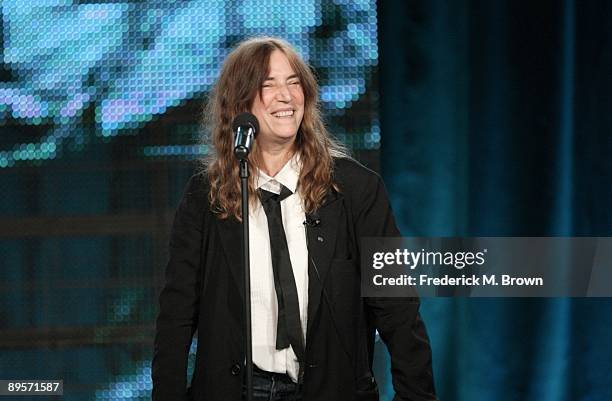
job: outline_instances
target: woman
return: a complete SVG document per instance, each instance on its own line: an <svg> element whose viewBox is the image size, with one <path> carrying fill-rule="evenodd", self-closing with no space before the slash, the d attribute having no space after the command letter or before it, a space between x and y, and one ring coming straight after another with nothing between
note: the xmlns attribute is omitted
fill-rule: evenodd
<svg viewBox="0 0 612 401"><path fill-rule="evenodd" d="M203 172L192 177L178 208L172 230L165 286L161 294L152 371L154 400L241 400L243 396L244 333L243 288L240 243L240 200L238 166L233 155L231 121L237 115L248 110L258 118L260 128L249 158L251 293L255 400L319 400L323 401L378 400L378 391L371 371L375 328L390 349L395 400L435 400L431 364L431 353L425 329L418 312L418 299L380 298L360 298L359 246L361 237L400 236L380 177L349 158L343 148L328 136L318 110L318 87L312 72L289 44L279 39L263 37L244 41L226 59L205 113L211 130L211 151ZM189 390L186 384L186 360L194 331L198 332L196 366Z"/></svg>

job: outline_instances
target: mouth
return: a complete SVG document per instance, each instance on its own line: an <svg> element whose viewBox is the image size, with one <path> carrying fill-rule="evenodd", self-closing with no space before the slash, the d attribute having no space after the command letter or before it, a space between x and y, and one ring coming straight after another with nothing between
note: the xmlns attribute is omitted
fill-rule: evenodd
<svg viewBox="0 0 612 401"><path fill-rule="evenodd" d="M291 110L281 110L271 113L273 116L280 119L285 118L289 118L293 116L294 114L294 110L290 109Z"/></svg>

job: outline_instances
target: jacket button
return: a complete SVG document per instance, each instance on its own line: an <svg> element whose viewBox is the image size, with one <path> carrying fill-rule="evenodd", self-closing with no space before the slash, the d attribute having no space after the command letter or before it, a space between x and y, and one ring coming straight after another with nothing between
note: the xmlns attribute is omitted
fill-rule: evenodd
<svg viewBox="0 0 612 401"><path fill-rule="evenodd" d="M231 367L230 371L233 376L235 376L239 375L241 370L241 366L239 364L235 364Z"/></svg>

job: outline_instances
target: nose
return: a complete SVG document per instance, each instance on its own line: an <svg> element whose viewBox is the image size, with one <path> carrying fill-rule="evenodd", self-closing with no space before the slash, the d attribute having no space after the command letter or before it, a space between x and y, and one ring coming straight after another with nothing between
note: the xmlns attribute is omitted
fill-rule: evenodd
<svg viewBox="0 0 612 401"><path fill-rule="evenodd" d="M285 102L289 102L291 99L291 94L289 90L289 88L287 84L279 85L276 95L277 100Z"/></svg>

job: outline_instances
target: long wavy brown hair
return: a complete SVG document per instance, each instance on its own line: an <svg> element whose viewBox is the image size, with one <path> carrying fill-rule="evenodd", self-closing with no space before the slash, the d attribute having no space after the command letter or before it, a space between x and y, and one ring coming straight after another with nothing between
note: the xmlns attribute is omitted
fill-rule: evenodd
<svg viewBox="0 0 612 401"><path fill-rule="evenodd" d="M294 151L300 156L301 168L298 183L298 192L303 200L305 213L312 213L320 207L328 191L338 189L333 181L333 157L349 157L346 148L330 136L322 120L318 98L318 84L312 71L288 42L278 38L268 37L258 37L243 41L229 54L223 65L219 79L210 94L204 113L205 136L209 152L204 161L204 167L210 181L210 190L208 196L212 209L223 219L232 216L240 220L240 190L239 167L233 153L233 136L231 124L235 116L246 111L250 112L255 96L261 96L261 88L269 72L269 61L271 53L276 50L283 52L300 81L304 96L304 115L294 145ZM251 200L256 199L255 181L260 154L255 140L249 159L249 191Z"/></svg>

